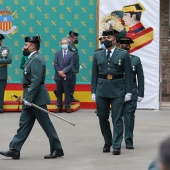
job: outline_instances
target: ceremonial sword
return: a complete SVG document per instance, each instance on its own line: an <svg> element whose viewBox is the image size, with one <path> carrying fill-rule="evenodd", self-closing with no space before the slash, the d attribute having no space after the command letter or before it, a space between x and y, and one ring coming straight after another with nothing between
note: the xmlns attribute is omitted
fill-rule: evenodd
<svg viewBox="0 0 170 170"><path fill-rule="evenodd" d="M51 112L49 112L49 111L42 108L38 106L33 103L30 103L31 105L32 106L39 109L40 110L41 110L56 117L74 126L75 126L75 124L57 115ZM12 97L16 98L18 102L19 101L21 100L24 101L24 99L19 96L18 96L14 94L12 94L11 97L12 100Z"/></svg>

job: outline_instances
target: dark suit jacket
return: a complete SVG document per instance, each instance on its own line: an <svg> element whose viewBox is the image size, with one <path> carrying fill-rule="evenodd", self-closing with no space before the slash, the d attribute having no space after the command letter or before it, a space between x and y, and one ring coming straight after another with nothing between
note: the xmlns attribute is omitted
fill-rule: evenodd
<svg viewBox="0 0 170 170"><path fill-rule="evenodd" d="M48 92L44 83L45 79L46 69L46 65L44 60L40 54L41 53L35 52L27 61L24 66L22 84L30 84L30 88L28 88L24 89L23 98L29 102L33 103L40 106L43 105L52 103L51 102L50 97ZM22 105L25 107L30 107L28 106Z"/></svg>
<svg viewBox="0 0 170 170"><path fill-rule="evenodd" d="M7 79L7 65L12 63L11 54L10 53L10 49L9 48L2 45L0 49L0 80L3 80ZM2 52L3 50L7 50L7 56L3 57L2 54Z"/></svg>
<svg viewBox="0 0 170 170"><path fill-rule="evenodd" d="M72 80L72 69L74 62L74 53L68 50L67 51L67 55L65 61L63 59L63 54L62 50L61 50L57 52L54 59L54 64L55 74L54 79L56 80L60 80L64 79L60 76L59 76L57 72L59 71L63 71L66 75L66 79L68 80Z"/></svg>
<svg viewBox="0 0 170 170"><path fill-rule="evenodd" d="M95 93L97 96L109 98L113 98L125 96L126 93L132 93L132 74L130 57L127 51L117 48L115 48L115 49L109 62L106 56L106 50L102 50L95 52L93 60L92 71L91 89L91 93ZM102 75L106 75L110 74L115 75L123 75L125 72L125 78L116 79L112 80L102 79L104 78L99 78L99 74Z"/></svg>

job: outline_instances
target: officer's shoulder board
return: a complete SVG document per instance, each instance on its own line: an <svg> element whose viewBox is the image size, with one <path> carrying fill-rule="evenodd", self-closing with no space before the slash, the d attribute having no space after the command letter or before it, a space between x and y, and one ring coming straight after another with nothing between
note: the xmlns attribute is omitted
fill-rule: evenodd
<svg viewBox="0 0 170 170"><path fill-rule="evenodd" d="M95 52L105 50L103 48L99 48L95 50Z"/></svg>
<svg viewBox="0 0 170 170"><path fill-rule="evenodd" d="M117 47L117 51L122 51L127 52L127 50Z"/></svg>
<svg viewBox="0 0 170 170"><path fill-rule="evenodd" d="M130 54L130 56L136 59L140 60L140 57L139 57L135 55Z"/></svg>
<svg viewBox="0 0 170 170"><path fill-rule="evenodd" d="M134 55L130 55L131 58L134 58L132 59L138 63L141 63L140 57Z"/></svg>
<svg viewBox="0 0 170 170"><path fill-rule="evenodd" d="M2 47L9 50L10 49L6 46L4 46Z"/></svg>

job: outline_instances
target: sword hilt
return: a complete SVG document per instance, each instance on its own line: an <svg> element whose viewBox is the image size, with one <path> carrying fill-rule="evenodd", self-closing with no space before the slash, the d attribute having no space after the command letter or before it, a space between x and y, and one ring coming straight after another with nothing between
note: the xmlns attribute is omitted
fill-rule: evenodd
<svg viewBox="0 0 170 170"><path fill-rule="evenodd" d="M18 96L14 94L11 94L11 100L13 97L17 99L18 102L23 99L20 97L22 96Z"/></svg>

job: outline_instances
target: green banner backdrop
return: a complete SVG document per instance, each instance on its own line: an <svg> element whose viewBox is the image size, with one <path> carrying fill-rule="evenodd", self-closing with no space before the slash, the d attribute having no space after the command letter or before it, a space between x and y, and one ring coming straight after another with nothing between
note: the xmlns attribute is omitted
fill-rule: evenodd
<svg viewBox="0 0 170 170"><path fill-rule="evenodd" d="M59 42L62 38L67 36L69 31L72 30L79 33L79 42L78 47L80 58L80 63L83 68L77 76L77 84L90 84L91 74L91 64L95 48L96 48L96 43L97 15L97 0L10 0L6 1L4 0L0 0L0 13L1 19L5 14L11 17L11 32L9 31L4 32L4 31L0 29L1 33L6 34L3 43L10 48L13 60L12 64L8 66L8 83L20 83L22 74L22 70L20 68L20 64L22 56L22 49L24 45L24 37L27 36L40 35L42 40L40 52L44 58L46 62L47 70L46 79L46 83L55 83L53 79L54 73L53 62L56 51L60 50ZM11 11L11 14L7 14L3 11L7 9ZM5 22L0 22L1 26Z"/></svg>

